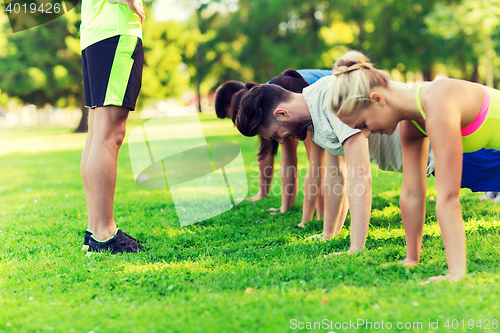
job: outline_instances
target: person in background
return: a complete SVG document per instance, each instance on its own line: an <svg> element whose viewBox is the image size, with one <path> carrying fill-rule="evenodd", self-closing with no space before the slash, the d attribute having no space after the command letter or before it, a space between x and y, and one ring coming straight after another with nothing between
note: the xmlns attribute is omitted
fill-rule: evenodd
<svg viewBox="0 0 500 333"><path fill-rule="evenodd" d="M281 145L282 151L280 164L281 168L282 196L282 202L280 209L272 208L268 210L285 213L294 203L298 185L297 170L297 152L298 140L293 139L289 139ZM235 121L239 99L243 93L257 84L250 82L244 83L237 81L228 81L218 87L215 97L215 108L217 116L219 119L229 118ZM257 154L259 166L259 190L258 194L246 199L250 201L256 201L268 196L274 172L274 158L277 153L279 144L275 141L268 141L261 138L259 149ZM311 200L316 202L311 209L307 208L307 215L303 217L299 226L305 226L306 222L311 221L314 215L314 207L316 207L316 215L318 219L322 219L324 209L321 189L321 185L317 182L321 180L320 173L322 169L318 163L317 172L308 171L314 178L306 178L314 182L309 187L314 188L317 184L318 195L310 196ZM281 75L277 77L286 76L290 82L290 71L297 73L300 78L307 84L312 84L322 77L331 75L331 70L309 69L297 70L299 71L290 70L286 71ZM312 153L315 157L313 164L321 162L321 153L317 145ZM307 138L304 142L308 156L311 150L310 148L312 141ZM239 97L235 98L238 94L239 92Z"/></svg>

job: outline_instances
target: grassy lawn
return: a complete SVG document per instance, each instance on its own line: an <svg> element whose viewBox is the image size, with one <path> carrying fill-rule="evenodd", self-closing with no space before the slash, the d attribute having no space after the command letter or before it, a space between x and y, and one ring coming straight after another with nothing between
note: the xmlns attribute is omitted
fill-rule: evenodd
<svg viewBox="0 0 500 333"><path fill-rule="evenodd" d="M265 209L281 205L278 195L253 203L246 201L223 214L200 223L180 228L170 193L164 190L144 190L135 185L126 144L121 148L115 202L115 218L119 227L153 248L147 253L117 255L99 254L89 258L80 249L86 224L86 207L79 165L85 134L73 134L69 128L53 128L46 131L40 129L0 131L0 332L324 332L461 332L500 331L500 205L479 201L480 195L463 189L462 202L468 246L468 275L461 282L419 285L429 277L447 272L445 255L432 200L428 202L421 264L411 269L393 265L385 268L381 264L397 262L405 257L405 242L398 203L401 178L399 174L378 171L374 175L373 208L366 249L355 255L346 255L323 259L323 254L347 250L349 245L349 216L342 234L330 241L308 240L307 236L322 232L322 221L311 221L304 230L296 227L301 217L302 192L290 211L282 215L270 215ZM211 116L204 116L203 127L208 141L225 141L237 143L242 148L250 186L257 176L255 165L256 139L240 136L230 121L220 121ZM300 144L299 164L306 167L305 149ZM435 196L434 179L429 179L428 197ZM135 120L129 122L129 132L141 123ZM257 193L252 185L249 196Z"/></svg>

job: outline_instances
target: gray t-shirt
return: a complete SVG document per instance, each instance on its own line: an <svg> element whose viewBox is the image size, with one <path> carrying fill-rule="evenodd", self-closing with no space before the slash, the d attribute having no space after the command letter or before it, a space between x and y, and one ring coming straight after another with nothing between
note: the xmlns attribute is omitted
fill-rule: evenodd
<svg viewBox="0 0 500 333"><path fill-rule="evenodd" d="M320 79L313 84L303 89L303 96L309 109L313 124L313 136L312 140L321 147L336 156L344 156L343 144L349 137L360 132L360 129L353 129L341 121L331 110L329 106L330 83L334 76L329 76ZM402 152L398 132L398 127L392 135L371 134L369 140L369 147L370 159L372 163L376 163L380 169L392 171L402 172ZM432 150L430 150L429 155L427 174L430 174L434 169L434 160Z"/></svg>

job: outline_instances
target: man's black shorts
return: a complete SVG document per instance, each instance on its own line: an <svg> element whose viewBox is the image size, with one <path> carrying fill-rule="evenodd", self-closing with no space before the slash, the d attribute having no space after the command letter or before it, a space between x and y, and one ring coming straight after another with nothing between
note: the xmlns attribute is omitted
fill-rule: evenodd
<svg viewBox="0 0 500 333"><path fill-rule="evenodd" d="M89 108L95 108L110 105L123 106L129 108L132 112L135 108L136 102L142 84L143 56L142 40L136 36L122 35L118 35L95 43L82 50L82 58L85 98L85 106Z"/></svg>

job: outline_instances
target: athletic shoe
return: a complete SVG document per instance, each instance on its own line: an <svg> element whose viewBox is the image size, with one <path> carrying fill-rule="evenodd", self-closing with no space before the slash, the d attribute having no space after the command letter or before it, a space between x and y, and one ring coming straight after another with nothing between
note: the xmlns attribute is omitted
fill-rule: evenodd
<svg viewBox="0 0 500 333"><path fill-rule="evenodd" d="M81 250L87 252L89 248L89 242L92 235L92 232L86 230L84 236L84 242Z"/></svg>
<svg viewBox="0 0 500 333"><path fill-rule="evenodd" d="M481 197L480 201L489 200L494 201L495 199L499 194L499 192L495 192L489 191L487 193L486 191L482 197Z"/></svg>
<svg viewBox="0 0 500 333"><path fill-rule="evenodd" d="M131 253L135 253L141 251L146 251L151 250L142 245L136 240L119 229L118 229L114 236L110 239L104 242L99 242L93 237L90 238L88 252L101 252L108 251L112 254L122 253L124 252Z"/></svg>

